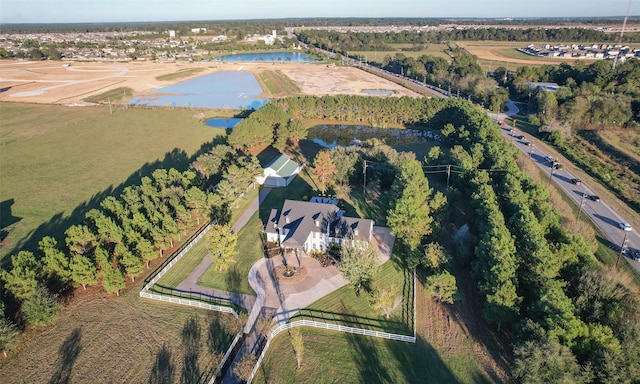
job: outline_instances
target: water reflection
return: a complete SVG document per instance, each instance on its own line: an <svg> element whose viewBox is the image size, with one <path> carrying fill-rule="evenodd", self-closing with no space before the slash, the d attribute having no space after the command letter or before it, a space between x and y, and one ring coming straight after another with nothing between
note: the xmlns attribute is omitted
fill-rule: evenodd
<svg viewBox="0 0 640 384"><path fill-rule="evenodd" d="M416 129L388 128L378 128L362 125L324 124L311 127L308 132L307 139L312 141L320 145L325 148L333 148L337 146L362 145L374 138L391 145L407 144L415 142L434 141L440 141L440 134L428 130Z"/></svg>
<svg viewBox="0 0 640 384"><path fill-rule="evenodd" d="M155 90L150 95L131 99L129 103L153 106L188 107L201 108L258 109L267 103L268 99L257 97L262 93L262 89L251 72L239 71L221 71L202 76Z"/></svg>

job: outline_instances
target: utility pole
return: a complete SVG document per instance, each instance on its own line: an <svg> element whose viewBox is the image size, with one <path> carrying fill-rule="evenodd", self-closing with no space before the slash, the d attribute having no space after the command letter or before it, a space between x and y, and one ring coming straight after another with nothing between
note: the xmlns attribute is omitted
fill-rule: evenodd
<svg viewBox="0 0 640 384"><path fill-rule="evenodd" d="M367 164L367 160L364 160L363 173L364 177L363 184L363 196L365 203L366 201L366 174Z"/></svg>
<svg viewBox="0 0 640 384"><path fill-rule="evenodd" d="M549 185L551 184L553 173L554 168L557 161L557 159L551 161L550 172Z"/></svg>
<svg viewBox="0 0 640 384"><path fill-rule="evenodd" d="M447 187L446 187L448 190L449 186L450 177L451 169L451 164L448 164L447 167Z"/></svg>
<svg viewBox="0 0 640 384"><path fill-rule="evenodd" d="M531 143L530 144L529 158L533 157L532 156L532 153L535 147L535 144Z"/></svg>
<svg viewBox="0 0 640 384"><path fill-rule="evenodd" d="M586 185L583 189L582 197L580 203L579 210L576 218L576 222L578 222L579 221L580 215L583 209L585 200L586 192Z"/></svg>
<svg viewBox="0 0 640 384"><path fill-rule="evenodd" d="M628 231L623 232L625 233L624 236L623 241L620 247L620 251L615 265L615 269L618 270L618 267L619 261L622 255L626 245L627 239Z"/></svg>

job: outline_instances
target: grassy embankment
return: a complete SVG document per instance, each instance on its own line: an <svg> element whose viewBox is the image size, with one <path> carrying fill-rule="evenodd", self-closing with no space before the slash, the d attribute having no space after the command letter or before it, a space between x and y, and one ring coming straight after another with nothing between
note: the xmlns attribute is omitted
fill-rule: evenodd
<svg viewBox="0 0 640 384"><path fill-rule="evenodd" d="M23 248L34 250L42 236L53 235L63 242L63 232L71 225L79 223L89 209L96 207L108 195L119 194L124 186L139 182L140 177L151 174L156 168L171 168L186 169L192 156L216 136L225 134L224 130L205 126L191 111L173 110L129 109L110 114L108 108L100 107L71 108L60 106L21 104L2 104L2 123L0 127L0 163L2 167L0 174L0 200L2 204L2 227L9 232L0 249L0 259Z"/></svg>
<svg viewBox="0 0 640 384"><path fill-rule="evenodd" d="M296 83L278 70L272 71L265 71L258 74L256 78L262 88L263 89L267 90L270 96L279 97L293 96L301 94L300 89Z"/></svg>
<svg viewBox="0 0 640 384"><path fill-rule="evenodd" d="M169 81L176 80L192 76L201 72L204 71L204 68L185 68L173 73L166 74L162 75L156 77L157 80L164 81Z"/></svg>
<svg viewBox="0 0 640 384"><path fill-rule="evenodd" d="M82 100L87 102L96 103L107 103L126 100L129 97L133 95L133 89L126 87L120 87L102 93L97 95L90 96Z"/></svg>

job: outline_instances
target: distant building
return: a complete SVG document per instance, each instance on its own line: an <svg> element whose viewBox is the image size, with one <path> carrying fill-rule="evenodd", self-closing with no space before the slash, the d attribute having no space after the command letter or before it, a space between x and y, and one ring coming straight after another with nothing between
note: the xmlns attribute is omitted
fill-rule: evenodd
<svg viewBox="0 0 640 384"><path fill-rule="evenodd" d="M541 90L545 90L554 92L558 90L560 87L557 83L547 82L527 82L529 89Z"/></svg>
<svg viewBox="0 0 640 384"><path fill-rule="evenodd" d="M171 39L175 39L176 37L176 31L174 30L170 30L168 31L169 33L169 38Z"/></svg>
<svg viewBox="0 0 640 384"><path fill-rule="evenodd" d="M256 177L258 183L267 187L287 187L303 167L291 159L287 155L282 154L269 163L263 170L263 175Z"/></svg>
<svg viewBox="0 0 640 384"><path fill-rule="evenodd" d="M194 33L205 33L207 32L207 28L191 28L191 32Z"/></svg>

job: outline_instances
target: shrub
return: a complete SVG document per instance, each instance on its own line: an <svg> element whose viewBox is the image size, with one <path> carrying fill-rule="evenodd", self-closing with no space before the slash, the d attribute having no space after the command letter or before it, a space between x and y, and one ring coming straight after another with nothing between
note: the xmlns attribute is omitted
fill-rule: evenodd
<svg viewBox="0 0 640 384"><path fill-rule="evenodd" d="M54 320L60 311L60 305L57 300L57 296L48 291L45 287L39 287L32 296L23 302L21 315L24 322L28 325L44 325Z"/></svg>

